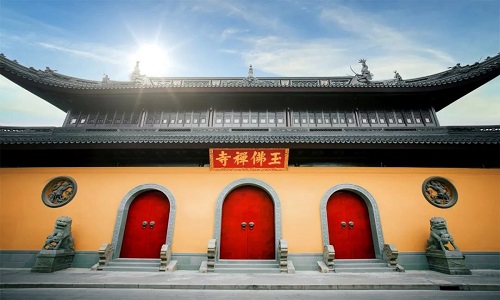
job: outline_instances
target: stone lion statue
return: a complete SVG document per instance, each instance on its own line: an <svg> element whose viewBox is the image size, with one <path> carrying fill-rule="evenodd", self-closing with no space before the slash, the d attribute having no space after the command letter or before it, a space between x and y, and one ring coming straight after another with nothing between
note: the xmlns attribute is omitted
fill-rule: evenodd
<svg viewBox="0 0 500 300"><path fill-rule="evenodd" d="M56 220L55 227L52 233L47 237L44 245L41 249L50 250L57 250L74 251L74 241L71 232L72 219L67 216L61 216Z"/></svg>
<svg viewBox="0 0 500 300"><path fill-rule="evenodd" d="M447 227L446 220L441 217L434 217L430 219L430 236L427 242L427 251L439 250L446 251L450 249L446 246L449 242L453 246L455 251L459 251L458 247L456 246L452 237L449 233Z"/></svg>

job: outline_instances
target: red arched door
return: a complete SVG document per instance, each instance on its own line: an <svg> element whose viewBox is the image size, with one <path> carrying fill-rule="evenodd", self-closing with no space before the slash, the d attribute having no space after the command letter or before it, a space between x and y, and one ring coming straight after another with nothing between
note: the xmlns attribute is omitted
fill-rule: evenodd
<svg viewBox="0 0 500 300"><path fill-rule="evenodd" d="M375 257L368 210L365 202L357 194L346 191L339 191L332 194L327 203L327 212L329 239L329 243L334 246L335 252L335 258L342 259L366 259Z"/></svg>
<svg viewBox="0 0 500 300"><path fill-rule="evenodd" d="M162 193L158 191L148 191L140 194L134 199L129 208L124 233L120 255L123 258L159 258L162 245L166 243L166 238L170 208L170 204L168 198Z"/></svg>
<svg viewBox="0 0 500 300"><path fill-rule="evenodd" d="M273 201L265 191L257 187L251 186L243 186L237 188L230 192L224 201L222 210L220 252L220 259L275 259L275 239L274 206Z"/></svg>

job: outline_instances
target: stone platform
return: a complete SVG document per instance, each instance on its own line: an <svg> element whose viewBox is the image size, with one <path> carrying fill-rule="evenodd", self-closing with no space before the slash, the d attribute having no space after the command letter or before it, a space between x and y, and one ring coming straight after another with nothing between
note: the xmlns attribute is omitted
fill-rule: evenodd
<svg viewBox="0 0 500 300"><path fill-rule="evenodd" d="M71 268L52 273L33 273L28 269L0 269L0 288L96 288L159 289L200 289L223 290L367 290L451 290L500 291L500 270L473 270L471 275L450 275L432 271L415 271L380 273L322 273L314 271L298 271L294 274L233 274L204 273L183 270L172 272L119 272L93 271L86 269Z"/></svg>

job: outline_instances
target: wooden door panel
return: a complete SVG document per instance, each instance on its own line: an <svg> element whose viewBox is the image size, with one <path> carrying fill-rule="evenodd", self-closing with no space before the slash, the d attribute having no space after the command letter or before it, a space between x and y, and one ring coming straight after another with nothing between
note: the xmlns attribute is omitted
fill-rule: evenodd
<svg viewBox="0 0 500 300"><path fill-rule="evenodd" d="M146 245L146 235L144 232L147 230L142 228L142 223L145 218L144 215L148 213L148 209L145 202L138 196L130 205L127 217L123 238L121 250L120 257L127 258L132 258L139 257L143 254L140 245Z"/></svg>
<svg viewBox="0 0 500 300"><path fill-rule="evenodd" d="M246 198L247 194L246 191L239 188L230 192L224 201L222 210L220 256L221 259L246 259L247 255L247 235L246 233L248 225L243 228L240 223L244 222L247 223L246 218L246 211L247 203Z"/></svg>
<svg viewBox="0 0 500 300"><path fill-rule="evenodd" d="M268 194L260 188L252 186L241 186L230 192L224 201L222 210L220 256L221 259L275 259L275 253L274 205ZM247 225L244 227L240 226L243 222ZM253 227L249 224L252 223Z"/></svg>
<svg viewBox="0 0 500 300"><path fill-rule="evenodd" d="M353 195L353 199L349 201L349 220L353 222L354 226L348 230L350 244L351 256L352 259L361 258L374 258L374 249L368 210L363 200L355 195Z"/></svg>
<svg viewBox="0 0 500 300"><path fill-rule="evenodd" d="M341 222L347 222L347 218L345 208L344 194L342 192L338 192L332 195L327 203L327 215L329 235L329 243L334 246L335 252L335 257L339 259L350 258L350 248L349 237L347 231L347 227L342 227Z"/></svg>
<svg viewBox="0 0 500 300"><path fill-rule="evenodd" d="M268 194L264 191L255 187L251 192L252 196L249 198L247 215L248 221L254 223L253 230L249 225L248 238L248 259L275 259L275 233L274 210L274 205Z"/></svg>
<svg viewBox="0 0 500 300"><path fill-rule="evenodd" d="M168 228L168 221L170 210L170 206L168 200L163 193L159 192L151 192L149 195L150 199L150 203L149 218L147 219L148 225L148 239L146 248L145 253L145 257L152 258L159 258L160 252L162 246L166 241L166 235ZM151 228L151 222L154 222L154 224Z"/></svg>

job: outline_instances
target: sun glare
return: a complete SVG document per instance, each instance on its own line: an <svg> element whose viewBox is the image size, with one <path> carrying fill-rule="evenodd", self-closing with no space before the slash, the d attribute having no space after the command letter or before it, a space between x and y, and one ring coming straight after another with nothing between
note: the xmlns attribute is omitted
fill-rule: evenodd
<svg viewBox="0 0 500 300"><path fill-rule="evenodd" d="M165 76L169 66L168 54L166 50L158 46L153 44L148 45L142 45L138 50L131 58L134 66L137 61L139 61L140 70L142 75L153 76Z"/></svg>

